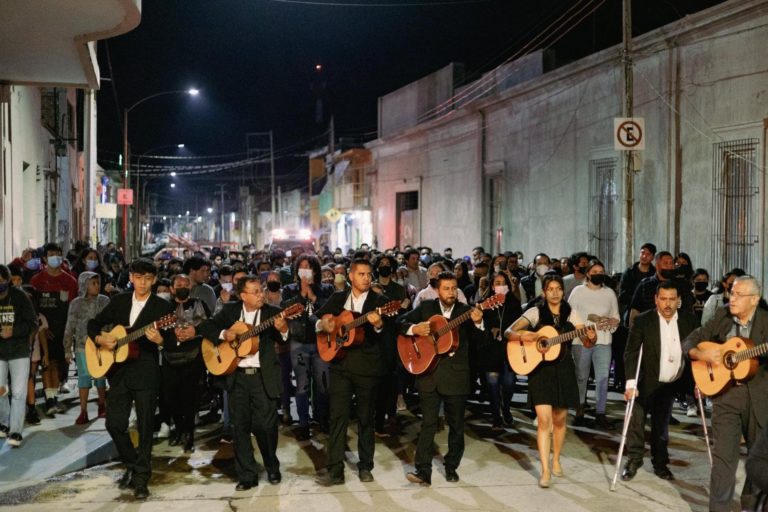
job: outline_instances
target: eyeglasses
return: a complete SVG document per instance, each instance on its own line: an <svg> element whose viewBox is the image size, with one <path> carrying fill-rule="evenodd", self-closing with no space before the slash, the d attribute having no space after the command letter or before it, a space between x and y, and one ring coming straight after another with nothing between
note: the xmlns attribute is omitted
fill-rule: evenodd
<svg viewBox="0 0 768 512"><path fill-rule="evenodd" d="M748 294L737 292L732 292L730 295L731 298L739 298L752 296L756 296L759 294L753 294L755 293L749 294Z"/></svg>

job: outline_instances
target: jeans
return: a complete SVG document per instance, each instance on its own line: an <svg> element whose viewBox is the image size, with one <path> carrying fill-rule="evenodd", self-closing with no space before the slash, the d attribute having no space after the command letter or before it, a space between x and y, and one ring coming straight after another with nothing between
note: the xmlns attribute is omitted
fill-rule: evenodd
<svg viewBox="0 0 768 512"><path fill-rule="evenodd" d="M26 357L9 360L0 360L0 388L6 390L0 400L0 424L8 426L11 433L22 433L25 419L25 409L27 393L27 384L30 365L30 358ZM9 373L12 387L10 390L10 402L8 399L8 379Z"/></svg>
<svg viewBox="0 0 768 512"><path fill-rule="evenodd" d="M329 380L329 365L319 357L316 343L307 344L291 341L291 360L296 380L295 398L300 427L309 427L309 414L310 392L313 379L314 381L313 411L315 420L323 422L329 418L329 402L328 398Z"/></svg>
<svg viewBox="0 0 768 512"><path fill-rule="evenodd" d="M587 385L590 373L590 365L594 365L596 397L596 414L605 414L608 386L608 382L612 352L610 345L596 345L591 348L585 348L584 346L574 344L572 347L572 353L576 367L577 380L579 393L579 401L580 407L584 402L586 397Z"/></svg>
<svg viewBox="0 0 768 512"><path fill-rule="evenodd" d="M487 383L490 396L490 406L493 419L497 421L501 419L500 410L509 411L511 401L514 394L516 378L514 371L505 363L501 372L485 372L485 378Z"/></svg>

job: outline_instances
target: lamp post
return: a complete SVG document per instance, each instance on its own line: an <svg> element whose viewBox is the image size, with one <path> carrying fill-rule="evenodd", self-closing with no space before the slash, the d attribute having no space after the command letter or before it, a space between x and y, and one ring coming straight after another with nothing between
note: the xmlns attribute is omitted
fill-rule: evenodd
<svg viewBox="0 0 768 512"><path fill-rule="evenodd" d="M129 113L135 108L141 104L149 100L160 96L174 94L188 94L192 96L196 96L200 93L198 89L191 88L186 90L171 90L157 93L144 97L130 106L124 109L123 116L123 166L124 188L129 188L129 171L130 167L129 163L130 159L128 137L128 121ZM123 245L125 252L126 259L131 256L128 245L127 224L128 226L128 210L127 205L123 204Z"/></svg>
<svg viewBox="0 0 768 512"><path fill-rule="evenodd" d="M141 208L145 206L146 195L145 191L147 183L151 181L154 177L145 179L143 185L141 182L141 169L140 165L142 157L146 156L151 153L159 150L174 147L180 149L185 148L185 144L182 143L178 144L174 144L158 146L150 149L138 156L137 163L136 195L134 203L138 221L140 217ZM139 236L138 229L134 229L133 245L138 247L138 253L141 254L141 248L142 242ZM175 171L170 174L175 176ZM134 224L136 227L140 222Z"/></svg>

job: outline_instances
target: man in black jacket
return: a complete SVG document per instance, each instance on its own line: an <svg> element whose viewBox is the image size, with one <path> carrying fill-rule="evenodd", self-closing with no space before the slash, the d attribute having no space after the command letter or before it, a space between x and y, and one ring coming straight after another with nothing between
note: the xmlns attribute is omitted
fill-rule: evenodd
<svg viewBox="0 0 768 512"><path fill-rule="evenodd" d="M145 499L150 495L147 487L151 474L151 456L155 411L160 384L160 368L158 362L158 345L175 346L176 340L172 330L162 331L151 325L140 338L133 342L138 348L138 357L113 365L108 374L109 387L106 398L106 427L116 446L121 459L126 466L126 470L119 482L120 489L133 488L136 499ZM121 325L134 330L150 325L165 315L172 314L173 309L169 302L151 292L157 271L151 260L142 258L131 262L129 269L129 279L133 286L133 292L126 292L113 296L109 304L93 319L88 322L88 334L98 347L114 349L118 340L102 331L106 326ZM137 450L133 447L128 431L129 417L132 403L135 403L139 441Z"/></svg>
<svg viewBox="0 0 768 512"><path fill-rule="evenodd" d="M270 484L280 484L281 476L277 455L278 431L277 405L282 389L281 371L275 350L275 342L287 343L289 326L284 318L278 316L274 320L274 326L262 332L259 337L259 349L257 353L240 359L236 370L225 377L225 388L229 394L230 421L232 426L236 468L238 478L237 491L244 491L258 485L258 475L251 442L251 433L255 436ZM238 336L232 328L237 321L254 326L258 325L279 314L281 310L265 303L261 280L257 276L249 275L238 280L235 285L239 301L227 303L214 317L201 323L196 331L217 344L234 342Z"/></svg>
<svg viewBox="0 0 768 512"><path fill-rule="evenodd" d="M438 416L441 403L445 404L445 417L449 428L448 451L444 458L446 481L453 482L460 480L456 470L460 463L464 450L464 420L466 399L470 391L469 345L481 343L485 333L482 310L476 308L471 311L471 321L460 325L458 346L455 351L438 357L438 362L432 371L419 375L416 379L423 419L415 455L416 470L407 474L408 481L431 486L431 477L434 437L438 428ZM458 286L456 276L451 272L442 272L438 277L438 298L426 301L398 320L400 334L426 336L430 334L429 319L435 315L441 315L450 320L463 314L471 308L458 302Z"/></svg>
<svg viewBox="0 0 768 512"><path fill-rule="evenodd" d="M626 371L626 384L625 399L629 400L634 392L636 398L627 435L627 450L628 460L622 474L622 480L631 480L643 463L644 443L644 430L647 413L651 413L651 453L655 476L667 480L673 480L673 475L667 466L669 462L668 445L669 437L668 428L673 402L679 379L682 375L686 361L683 354L682 340L699 326L696 315L678 309L679 297L676 283L664 281L658 284L655 299L656 308L638 315L630 332L624 359ZM639 382L635 382L639 355L642 347L642 358L638 378Z"/></svg>
<svg viewBox="0 0 768 512"><path fill-rule="evenodd" d="M737 382L712 398L713 463L710 480L710 494L709 509L713 511L727 511L731 509L740 454L740 442L743 435L749 452L768 422L768 364L763 356L752 380ZM703 341L724 342L735 336L747 338L757 345L768 342L768 312L759 306L761 295L760 286L752 276L742 276L734 280L728 306L719 308L712 319L685 339L683 350L693 360L705 361L715 366L722 364L723 354L721 350L701 350L696 347ZM741 494L741 508L751 510L755 505L759 489L755 488L748 472Z"/></svg>
<svg viewBox="0 0 768 512"><path fill-rule="evenodd" d="M316 312L319 344L323 333L333 333L338 327L335 321L321 318L327 314L337 316L345 310L367 316L367 322L357 329L364 329L364 340L358 345L349 347L341 359L337 358L331 362L329 394L330 398L330 428L326 471L318 475L316 482L323 486L344 484L344 459L347 429L353 394L356 398L356 410L358 421L358 474L361 482L371 482L375 444L374 431L374 416L378 382L385 372L382 345L386 339L385 323L382 317L376 310L387 302L386 297L370 290L372 279L372 267L369 261L357 258L351 265L349 275L351 290L335 292L321 309Z"/></svg>

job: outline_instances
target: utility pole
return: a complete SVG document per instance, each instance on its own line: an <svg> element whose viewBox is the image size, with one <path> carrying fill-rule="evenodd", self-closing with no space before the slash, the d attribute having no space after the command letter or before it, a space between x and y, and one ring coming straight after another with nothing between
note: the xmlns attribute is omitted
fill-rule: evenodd
<svg viewBox="0 0 768 512"><path fill-rule="evenodd" d="M275 178L274 155L273 133L271 129L269 133L270 149L270 162L271 184L271 205L272 225L273 229L275 228L276 218L276 199Z"/></svg>
<svg viewBox="0 0 768 512"><path fill-rule="evenodd" d="M631 0L623 0L623 44L622 57L624 81L624 94L623 117L633 117L633 72L632 49L632 23ZM632 264L634 256L634 188L633 150L623 151L624 159L624 170L626 197L625 236L625 262L627 266Z"/></svg>
<svg viewBox="0 0 768 512"><path fill-rule="evenodd" d="M221 227L219 240L220 244L224 242L224 224L225 220L224 201L224 185L220 183L220 209Z"/></svg>

